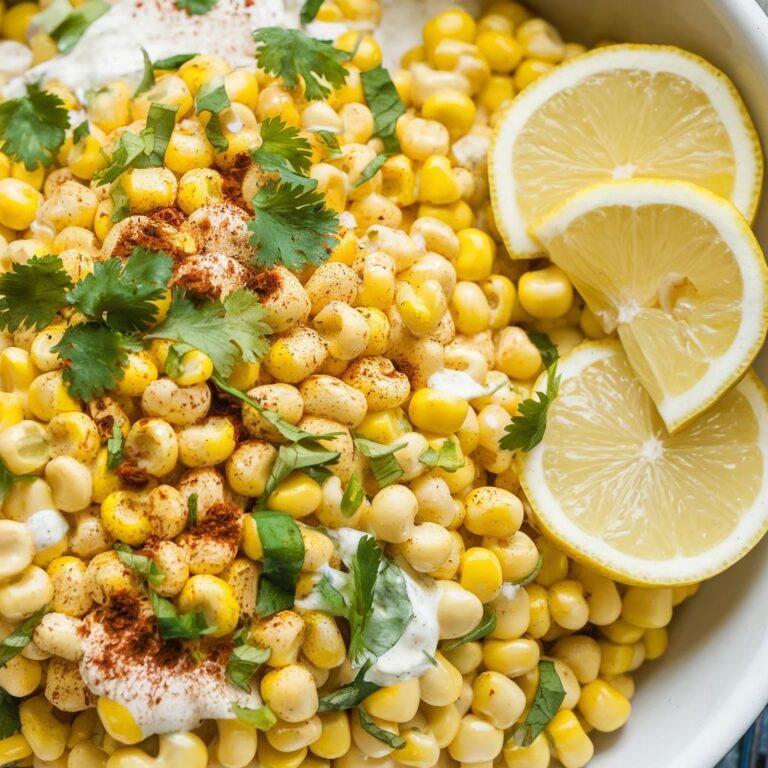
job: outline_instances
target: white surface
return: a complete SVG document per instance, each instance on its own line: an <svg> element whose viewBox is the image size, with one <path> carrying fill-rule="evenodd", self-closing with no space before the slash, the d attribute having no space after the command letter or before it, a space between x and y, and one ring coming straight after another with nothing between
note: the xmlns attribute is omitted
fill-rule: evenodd
<svg viewBox="0 0 768 768"><path fill-rule="evenodd" d="M629 724L614 736L596 736L596 755L589 768L712 768L749 726L768 700L768 539L764 541L750 556L702 588L698 595L680 609L673 622L669 654L645 667L637 677L638 687ZM624 41L669 43L685 47L711 60L734 80L752 113L765 148L768 144L768 101L764 90L768 79L768 20L753 0L530 0L530 4L552 19L573 39L594 40L605 36ZM755 225L764 249L768 248L768 211L764 200ZM757 368L765 381L768 376L768 358L764 352Z"/></svg>

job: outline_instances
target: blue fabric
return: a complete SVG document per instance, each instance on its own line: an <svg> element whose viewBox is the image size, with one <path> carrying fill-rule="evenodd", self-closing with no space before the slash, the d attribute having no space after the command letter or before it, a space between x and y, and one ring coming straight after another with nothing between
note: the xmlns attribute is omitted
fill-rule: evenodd
<svg viewBox="0 0 768 768"><path fill-rule="evenodd" d="M726 757L714 768L764 768L768 763L768 710L766 710L757 723L754 724L741 740Z"/></svg>

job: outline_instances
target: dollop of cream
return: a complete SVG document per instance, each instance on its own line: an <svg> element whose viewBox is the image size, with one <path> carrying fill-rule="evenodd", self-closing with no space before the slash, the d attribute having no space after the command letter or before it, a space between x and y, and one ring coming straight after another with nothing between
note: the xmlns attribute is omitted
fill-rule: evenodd
<svg viewBox="0 0 768 768"><path fill-rule="evenodd" d="M104 651L110 642L109 633L99 621L89 621L87 635L83 645L83 654L79 667L81 676L89 690L98 696L104 696L125 706L145 735L193 730L205 719L234 719L232 704L254 709L263 705L258 691L245 692L228 681L223 664L215 661L203 661L190 669L179 664L168 669L158 668L152 656L123 657L104 669L103 659Z"/></svg>
<svg viewBox="0 0 768 768"><path fill-rule="evenodd" d="M491 394L500 387L494 386L484 386L480 384L466 372L452 369L443 369L432 374L429 378L427 383L429 388L439 390L467 400L483 397Z"/></svg>
<svg viewBox="0 0 768 768"><path fill-rule="evenodd" d="M26 519L25 524L31 533L37 551L41 551L57 544L65 537L69 530L69 523L62 513L54 509L44 509L33 513Z"/></svg>

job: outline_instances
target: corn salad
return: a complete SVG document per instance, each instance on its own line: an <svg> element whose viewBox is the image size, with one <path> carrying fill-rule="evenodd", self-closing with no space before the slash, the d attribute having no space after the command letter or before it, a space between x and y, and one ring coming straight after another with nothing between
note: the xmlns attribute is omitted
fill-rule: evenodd
<svg viewBox="0 0 768 768"><path fill-rule="evenodd" d="M0 764L78 768L148 766L355 768L359 766L581 768L593 757L595 735L619 730L629 719L636 669L664 654L673 610L697 589L625 587L570 560L536 531L518 482L514 453L498 444L543 367L542 353L526 331L545 332L561 353L604 333L561 270L546 262L509 261L496 231L489 202L486 156L496 118L517 93L563 61L586 50L512 0L492 0L477 20L462 10L447 10L425 24L422 45L408 52L391 78L406 111L396 123L397 147L371 175L365 173L384 150L361 80L382 63L382 51L372 35L343 34L335 45L348 53L344 84L315 101L261 68L234 68L218 57L199 55L166 72L138 96L125 81L110 82L82 103L65 85L50 81L44 88L86 115L88 134L76 141L70 130L52 166L32 169L0 152L0 261L4 274L47 253L58 257L72 285L81 284L100 263L142 246L173 254L175 283L197 296L220 299L244 284L257 292L272 334L261 361L239 360L222 384L209 354L156 337L128 354L115 387L90 401L72 393L58 346L67 330L86 320L71 306L42 329L19 328L0 337L0 459L12 476L0 513L0 642L44 610L23 650L0 667L0 689L19 701L20 730L0 741ZM180 613L203 616L209 633L183 646L204 658L211 648L241 642L266 652L250 683L275 718L265 726L228 715L185 732L146 734L125 704L90 692L81 673L87 622L133 600L147 610L147 572L152 594ZM328 568L342 568L332 532L348 528L371 535L405 571L436 583L439 643L426 673L373 690L355 707L322 710L320 701L355 680L348 621L304 604ZM250 156L270 118L297 130L311 145L310 177L342 224L326 261L293 271L282 266L244 272L251 253L241 234L255 196L270 179ZM296 520L304 553L293 605L265 618L256 609L266 566L263 532L250 509L267 491L266 508ZM126 215L117 221L113 184L98 184L122 135L144 130L152 104L174 107L175 121L161 167L129 168L120 179ZM339 458L319 474L298 466L272 487L270 481L284 437L263 411L314 436ZM38 63L56 53L47 33L26 34L37 4L25 1L0 10L2 38L29 42ZM545 674L560 681L561 704L533 739L520 737ZM219 78L230 104L218 115L226 148L216 149L206 130L212 114L195 110L196 97ZM322 22L377 17L375 3L327 0L318 11ZM380 484L359 441L389 448L399 468L397 482ZM434 386L435 374L461 371L468 395ZM170 290L156 305L153 328L164 322L172 302ZM356 509L346 509L352 477L364 491ZM42 514L55 535L36 535L30 522ZM144 577L119 554L127 551L146 560ZM226 386L243 392L262 409L228 396ZM489 614L495 617L489 632L472 634ZM455 463L424 460L451 450ZM153 584L152 563L163 576Z"/></svg>

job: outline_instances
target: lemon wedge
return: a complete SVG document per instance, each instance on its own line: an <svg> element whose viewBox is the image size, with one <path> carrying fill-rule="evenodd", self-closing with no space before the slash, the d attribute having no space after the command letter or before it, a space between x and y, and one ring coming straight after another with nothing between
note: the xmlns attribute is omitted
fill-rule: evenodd
<svg viewBox="0 0 768 768"><path fill-rule="evenodd" d="M532 231L545 247L552 261L563 269L607 332L617 331L635 373L653 399L669 431L675 432L713 403L745 373L762 346L768 326L768 271L760 246L743 218L729 202L685 182L639 180L595 184L578 193L533 226Z"/></svg>
<svg viewBox="0 0 768 768"><path fill-rule="evenodd" d="M646 585L673 585L697 582L720 573L746 554L768 530L768 393L752 371L715 406L680 433L670 436L648 395L632 371L620 344L615 341L583 343L561 361L559 394L550 407L546 432L540 445L518 458L521 483L542 530L576 559L620 581Z"/></svg>
<svg viewBox="0 0 768 768"><path fill-rule="evenodd" d="M488 163L497 225L513 258L525 258L539 250L527 231L530 223L581 188L598 181L646 177L687 180L732 201L747 219L752 219L759 200L763 166L759 140L743 102L730 80L705 60L674 47L646 45L619 45L597 49L562 65L521 92L498 121Z"/></svg>

